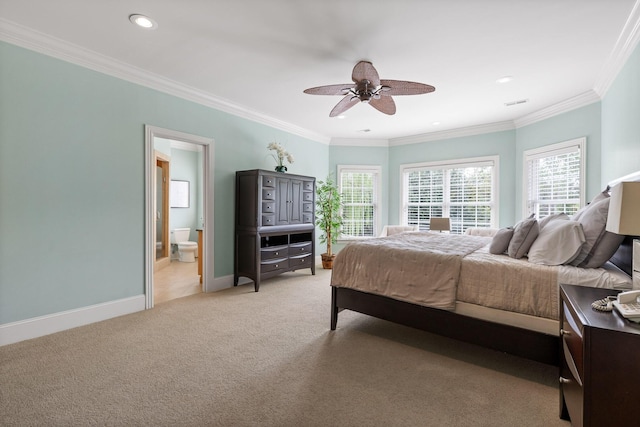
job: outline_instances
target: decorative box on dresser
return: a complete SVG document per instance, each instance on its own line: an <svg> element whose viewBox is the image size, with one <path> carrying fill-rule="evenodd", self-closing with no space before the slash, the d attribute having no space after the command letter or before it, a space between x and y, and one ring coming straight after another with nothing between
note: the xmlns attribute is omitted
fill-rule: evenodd
<svg viewBox="0 0 640 427"><path fill-rule="evenodd" d="M561 339L560 386L560 418L570 419L573 426L589 426L640 425L637 410L640 399L638 388L640 384L640 325L623 318L618 312L601 312L592 308L590 303L617 293L615 290L568 285L561 285L560 333Z"/></svg>
<svg viewBox="0 0 640 427"><path fill-rule="evenodd" d="M259 291L260 281L285 272L308 268L315 274L315 178L306 176L273 172L265 170L236 171L235 242L234 286L238 284L241 275L254 281L255 292Z"/></svg>

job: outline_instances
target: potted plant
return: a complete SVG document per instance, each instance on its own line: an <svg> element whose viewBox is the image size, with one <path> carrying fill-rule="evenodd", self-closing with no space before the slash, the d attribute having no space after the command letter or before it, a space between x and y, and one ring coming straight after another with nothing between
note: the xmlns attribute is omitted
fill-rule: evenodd
<svg viewBox="0 0 640 427"><path fill-rule="evenodd" d="M330 174L325 181L318 181L316 203L316 224L321 230L320 243L326 243L327 251L321 255L323 268L331 270L333 261L336 255L332 251L332 244L336 244L343 222L341 214L342 203L340 194L337 187Z"/></svg>

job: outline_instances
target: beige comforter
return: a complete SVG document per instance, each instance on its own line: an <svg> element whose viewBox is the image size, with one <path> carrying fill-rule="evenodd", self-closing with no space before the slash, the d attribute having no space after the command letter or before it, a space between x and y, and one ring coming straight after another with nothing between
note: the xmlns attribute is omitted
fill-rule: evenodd
<svg viewBox="0 0 640 427"><path fill-rule="evenodd" d="M498 309L558 320L559 299L558 282L558 268L530 263L525 259L513 259L506 255L493 255L488 252L488 247L484 247L465 257L462 263L457 292L457 300Z"/></svg>
<svg viewBox="0 0 640 427"><path fill-rule="evenodd" d="M331 285L355 289L396 299L447 310L454 310L462 259L490 242L491 238L472 236L461 236L429 232L399 234L387 237L368 240L348 245L340 251L333 264Z"/></svg>

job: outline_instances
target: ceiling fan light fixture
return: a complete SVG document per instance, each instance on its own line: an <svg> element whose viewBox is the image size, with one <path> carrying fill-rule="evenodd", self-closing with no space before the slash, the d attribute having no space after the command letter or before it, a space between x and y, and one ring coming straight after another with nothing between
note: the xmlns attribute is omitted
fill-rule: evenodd
<svg viewBox="0 0 640 427"><path fill-rule="evenodd" d="M144 15L140 14L133 14L129 16L129 21L136 25L145 29L155 29L159 26L154 20Z"/></svg>
<svg viewBox="0 0 640 427"><path fill-rule="evenodd" d="M435 87L421 83L395 80L381 80L377 71L369 61L360 61L355 66L352 73L353 84L349 86L344 84L322 86L305 89L304 93L316 95L340 95L344 97L331 111L329 117L336 117L353 106L359 101L370 105L384 114L391 115L396 114L396 106L392 96L426 94L434 91Z"/></svg>

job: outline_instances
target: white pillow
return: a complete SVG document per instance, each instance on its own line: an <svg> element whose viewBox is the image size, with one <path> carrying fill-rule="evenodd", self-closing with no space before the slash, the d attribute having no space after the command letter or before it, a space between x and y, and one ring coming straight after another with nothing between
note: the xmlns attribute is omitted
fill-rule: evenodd
<svg viewBox="0 0 640 427"><path fill-rule="evenodd" d="M560 220L570 220L569 216L565 213L556 213L558 214L553 214L539 220L539 225L540 229L544 228L544 226L550 222Z"/></svg>
<svg viewBox="0 0 640 427"><path fill-rule="evenodd" d="M548 223L541 229L539 234L529 250L528 255L529 261L536 264L551 265L561 265L571 262L579 254L582 247L586 240L581 224L577 221L565 220L556 220Z"/></svg>

